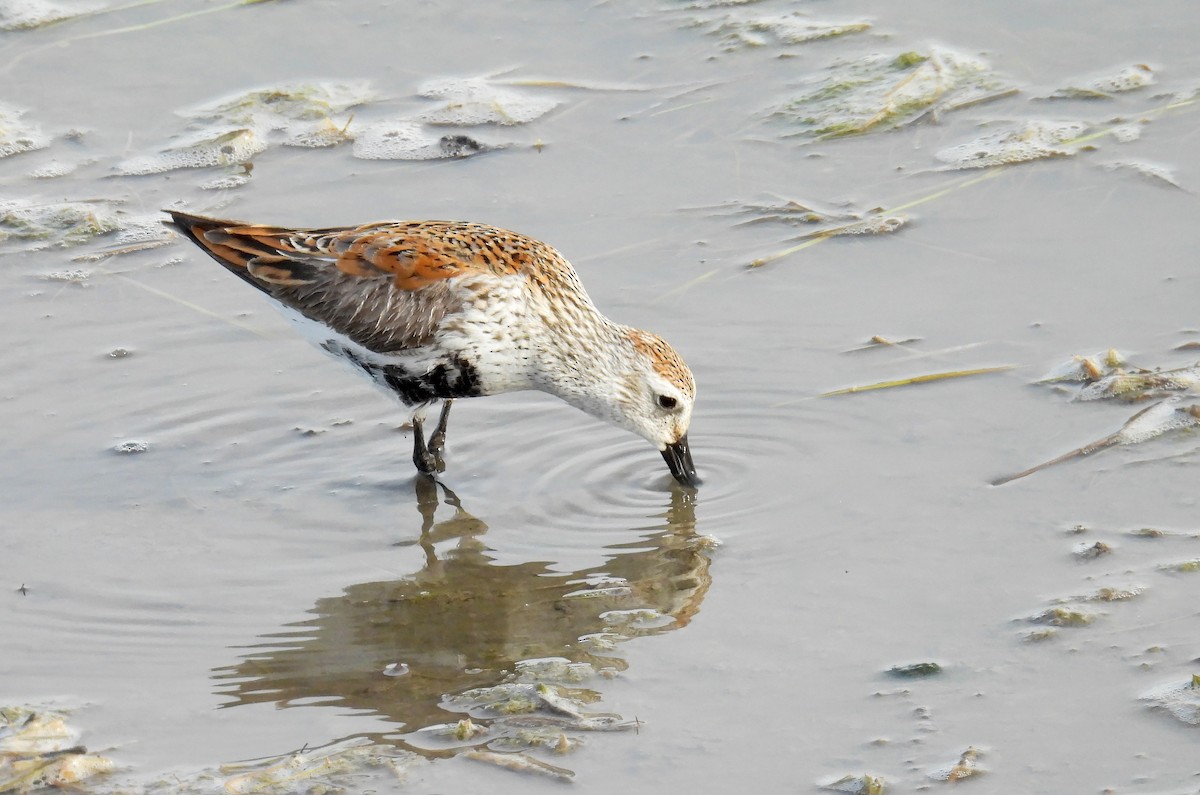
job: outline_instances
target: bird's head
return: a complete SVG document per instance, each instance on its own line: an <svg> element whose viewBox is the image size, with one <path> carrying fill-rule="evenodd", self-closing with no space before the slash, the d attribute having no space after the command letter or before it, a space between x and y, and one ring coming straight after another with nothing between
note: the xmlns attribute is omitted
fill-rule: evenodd
<svg viewBox="0 0 1200 795"><path fill-rule="evenodd" d="M660 337L645 331L630 328L627 335L633 349L630 364L619 385L618 405L620 410L614 421L620 426L648 440L660 450L673 476L682 484L694 487L700 484L692 459L687 437L696 391L693 375L678 353Z"/></svg>

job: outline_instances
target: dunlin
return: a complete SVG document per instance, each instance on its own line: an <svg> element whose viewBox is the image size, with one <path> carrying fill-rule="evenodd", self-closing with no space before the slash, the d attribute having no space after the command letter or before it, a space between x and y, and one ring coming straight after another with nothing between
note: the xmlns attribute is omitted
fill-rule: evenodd
<svg viewBox="0 0 1200 795"><path fill-rule="evenodd" d="M696 390L691 371L672 347L656 335L609 321L592 303L571 265L553 247L521 234L482 224L450 221L389 221L344 228L300 229L240 223L167 210L178 229L231 272L274 299L325 350L350 362L412 410L415 466L425 474L443 471L442 454L450 405L454 399L533 389L547 392L584 411L645 438L660 450L673 476L687 486L699 483L686 438ZM439 422L427 445L422 431L425 412L438 400L443 401Z"/></svg>

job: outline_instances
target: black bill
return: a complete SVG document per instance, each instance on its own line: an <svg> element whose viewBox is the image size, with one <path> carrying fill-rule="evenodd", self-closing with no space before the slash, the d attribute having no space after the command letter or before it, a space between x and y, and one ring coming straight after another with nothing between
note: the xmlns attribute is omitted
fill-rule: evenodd
<svg viewBox="0 0 1200 795"><path fill-rule="evenodd" d="M687 439L686 434L675 443L667 445L661 452L674 478L685 486L694 487L700 485L701 481L696 472Z"/></svg>

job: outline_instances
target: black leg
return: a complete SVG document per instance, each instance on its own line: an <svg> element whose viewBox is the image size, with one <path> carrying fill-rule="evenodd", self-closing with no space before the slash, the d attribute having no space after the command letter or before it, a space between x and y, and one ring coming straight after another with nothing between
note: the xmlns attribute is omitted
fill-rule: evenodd
<svg viewBox="0 0 1200 795"><path fill-rule="evenodd" d="M413 462L419 472L426 475L434 475L437 471L436 460L426 445L423 430L423 419L414 416L412 423L414 443L413 454Z"/></svg>
<svg viewBox="0 0 1200 795"><path fill-rule="evenodd" d="M438 472L442 472L446 469L442 455L445 444L449 412L453 399L446 399L443 403L438 423L429 440L428 449L432 455Z"/></svg>

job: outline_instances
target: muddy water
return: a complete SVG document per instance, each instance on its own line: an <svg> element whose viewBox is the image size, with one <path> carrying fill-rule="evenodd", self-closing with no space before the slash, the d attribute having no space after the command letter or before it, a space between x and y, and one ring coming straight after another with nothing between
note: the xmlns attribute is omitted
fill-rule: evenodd
<svg viewBox="0 0 1200 795"><path fill-rule="evenodd" d="M420 749L416 728L459 719L442 696L501 682L520 660L557 656L608 671L584 684L603 699L590 708L641 721L637 732L586 734L583 748L554 760L587 791L807 790L851 772L881 775L900 792L922 787L970 747L981 749L979 791L1169 791L1191 785L1196 729L1147 708L1138 695L1194 673L1198 576L1159 568L1196 558L1195 435L1107 451L995 489L988 482L1113 432L1137 409L1122 404L1084 403L1028 383L1069 356L1117 347L1143 366L1182 367L1196 356L1173 348L1196 336L1196 105L1152 117L1139 140L1009 169L916 207L894 237L831 239L751 272L745 263L791 246L799 230L730 212L739 203L896 206L955 184L933 153L983 135L985 121L1137 119L1200 83L1199 22L1188 2L1072 8L1029 3L806 4L814 17L873 21L873 32L806 44L734 48L689 20L726 12L611 1L599 4L494 4L455 14L429 4L256 4L155 24L183 11L164 2L0 36L0 96L59 137L49 149L0 159L0 197L35 202L112 198L136 215L179 201L196 211L275 223L337 225L390 217L461 217L518 229L559 246L609 315L671 338L695 369L702 393L691 436L705 486L694 496L673 487L655 450L541 395L502 396L456 406L443 487L415 482L398 406L301 341L264 301L180 242L91 264L70 262L83 248L8 252L0 263L1 369L0 701L73 707L89 746L107 748L137 781L359 736ZM230 192L200 189L219 169L114 178L115 163L162 147L184 124L175 112L253 88L310 80L369 79L382 98L355 111L356 125L412 111L428 78L500 74L590 87L544 86L560 107L528 125L470 131L507 149L461 160L414 162L356 160L349 149L272 148L257 156L249 184ZM927 48L932 41L984 59L1022 93L891 133L801 145L767 114L833 60ZM399 789L524 791L556 785L452 757L416 769ZM1073 80L1138 63L1154 67L1158 85L1109 100L1032 101ZM1133 600L1083 603L1097 618L1037 643L1024 639L1053 600L1133 585L1145 590ZM1000 374L823 400L819 392L930 372L1014 364ZM1107 165L1121 160L1169 167L1183 190ZM943 674L913 681L885 676L891 665L936 660ZM69 176L37 181L26 174L50 160L83 164ZM875 334L921 342L848 354ZM73 267L92 270L81 285L45 277ZM1112 551L1092 560L1072 553L1099 540ZM791 7L762 2L752 13L782 14ZM130 440L149 445L144 453L113 452ZM1128 535L1145 526L1169 532L1154 539Z"/></svg>

